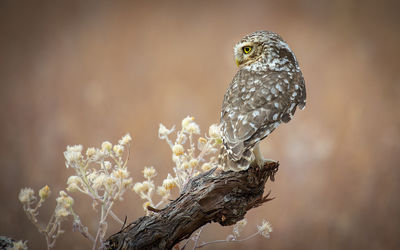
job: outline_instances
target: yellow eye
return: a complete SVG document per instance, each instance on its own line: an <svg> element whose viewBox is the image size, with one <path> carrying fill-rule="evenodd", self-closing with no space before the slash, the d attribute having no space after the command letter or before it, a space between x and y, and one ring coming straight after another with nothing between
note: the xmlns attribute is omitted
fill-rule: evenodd
<svg viewBox="0 0 400 250"><path fill-rule="evenodd" d="M251 53L250 52L252 49L252 47L250 46L244 46L242 49L245 54Z"/></svg>

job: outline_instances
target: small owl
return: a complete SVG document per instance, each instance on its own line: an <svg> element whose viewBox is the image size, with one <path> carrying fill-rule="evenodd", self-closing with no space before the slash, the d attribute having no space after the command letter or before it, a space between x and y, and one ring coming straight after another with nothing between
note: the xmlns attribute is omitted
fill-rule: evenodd
<svg viewBox="0 0 400 250"><path fill-rule="evenodd" d="M304 80L295 55L288 45L278 34L268 31L258 31L244 37L234 48L234 54L236 63L239 68L227 90L223 100L220 120L223 145L220 162L224 169L237 171L247 169L254 159L260 168L265 162L260 152L259 142L275 130L282 122L286 123L290 121L297 108L304 109L306 101L306 92Z"/></svg>

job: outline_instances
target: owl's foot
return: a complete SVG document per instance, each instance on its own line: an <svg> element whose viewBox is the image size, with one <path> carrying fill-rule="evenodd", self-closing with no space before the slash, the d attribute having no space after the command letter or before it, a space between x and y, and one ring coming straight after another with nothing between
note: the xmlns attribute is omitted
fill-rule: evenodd
<svg viewBox="0 0 400 250"><path fill-rule="evenodd" d="M255 158L254 162L256 163L259 168L261 168L267 165L273 164L277 164L278 162L271 159L265 159L262 155L259 146L259 144L258 144L254 147L253 151Z"/></svg>
<svg viewBox="0 0 400 250"><path fill-rule="evenodd" d="M266 159L260 159L256 161L256 163L259 168L263 168L264 167L266 163Z"/></svg>
<svg viewBox="0 0 400 250"><path fill-rule="evenodd" d="M260 159L256 160L257 167L258 165L260 168L265 166L268 165L273 164L277 164L278 162L279 161L274 161L276 160L261 158L263 159Z"/></svg>

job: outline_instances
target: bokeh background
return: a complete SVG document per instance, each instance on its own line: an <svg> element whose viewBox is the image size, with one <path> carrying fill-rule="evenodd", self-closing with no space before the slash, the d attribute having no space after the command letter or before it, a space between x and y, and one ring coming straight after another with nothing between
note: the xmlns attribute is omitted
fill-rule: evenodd
<svg viewBox="0 0 400 250"><path fill-rule="evenodd" d="M155 166L159 172L156 180L160 182L173 167L169 147L156 136L160 122L170 127L192 114L205 132L210 124L218 122L220 106L224 93L236 70L232 50L233 45L245 35L257 30L266 29L280 33L296 53L306 81L308 99L306 110L297 113L293 121L280 127L261 146L264 156L281 161L281 166L275 182L267 185L277 199L247 213L248 225L242 235L251 235L264 218L272 223L274 230L269 241L259 236L248 242L211 246L207 249L400 249L400 113L400 93L399 58L400 54L399 1L340 0L334 1L169 1L141 3L132 1L0 1L0 196L0 234L26 240L31 249L45 249L45 241L25 216L17 198L20 188L28 186L37 190L47 183L53 191L53 197L66 186L66 180L73 170L65 168L63 155L66 145L99 146L104 139L115 142L128 131L133 137L132 158L128 166L135 181L142 181L141 171L144 166ZM125 195L125 201L116 206L116 213L131 221L144 214L139 196L132 192ZM56 249L89 249L91 244L79 234L71 232L71 220L64 225L66 231L57 242ZM92 231L97 225L96 215L85 196L75 194L75 208ZM201 240L207 241L225 238L231 229L211 224L204 229ZM41 210L40 218L46 221L56 204L53 198ZM120 227L111 222L109 235Z"/></svg>

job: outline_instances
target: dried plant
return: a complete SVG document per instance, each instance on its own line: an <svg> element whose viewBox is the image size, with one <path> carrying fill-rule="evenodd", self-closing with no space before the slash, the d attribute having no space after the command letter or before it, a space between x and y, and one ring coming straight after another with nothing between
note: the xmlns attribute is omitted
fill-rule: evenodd
<svg viewBox="0 0 400 250"><path fill-rule="evenodd" d="M195 122L193 117L187 116L182 122L181 129L176 132L176 135L173 135L175 128L168 129L162 124L160 124L159 131L159 138L166 141L171 149L172 153L172 160L175 165L173 168L174 174L169 173L163 181L162 185L157 187L157 194L162 197L159 202L154 205L153 198L155 185L152 179L157 174L154 167L145 167L143 171L146 181L142 182L137 182L134 186L134 190L145 202L143 206L147 214L158 208L167 202L171 195L170 190L176 187L181 191L185 184L193 177L197 175L202 171L204 172L216 167L220 167L218 164L218 154L222 141L218 124L214 124L209 127L208 134L200 138L200 127ZM243 239L239 239L240 233L248 222L244 219L236 224L233 228L233 234L228 235L227 239L207 242L198 245L199 238L204 227L200 228L195 235L184 244L181 249L185 248L189 242L189 240L193 240L193 248L200 248L213 243L234 242L239 242L250 239L260 234L268 239L273 227L268 222L264 220L261 226L257 226L258 230L253 234ZM176 137L173 141L171 137Z"/></svg>
<svg viewBox="0 0 400 250"><path fill-rule="evenodd" d="M73 229L81 233L93 242L93 249L103 248L103 243L108 226L107 219L109 215L114 218L117 222L123 224L123 222L113 213L112 208L115 202L123 200L123 194L132 187L132 181L127 166L131 137L128 133L120 140L118 144L113 145L107 141L103 142L100 148L87 148L85 156L81 153L83 149L82 145L68 146L64 154L66 161L66 168L72 168L76 173L68 178L66 190L71 193L78 191L87 195L92 199L92 206L94 210L100 210L99 225L94 237L89 231L72 208L74 201L65 191L60 191L60 196L56 199L57 205L50 220L46 226L42 226L38 221L37 217L39 213L38 209L40 208L45 200L51 194L50 189L47 185L39 191L40 200L34 205L37 200L32 189L28 188L22 189L19 195L19 199L23 205L24 210L30 220L46 238L47 248L50 249L54 247L57 237L64 232L61 228L61 224L64 219L69 216L73 216Z"/></svg>
<svg viewBox="0 0 400 250"><path fill-rule="evenodd" d="M42 225L38 220L39 209L51 193L50 189L47 185L38 191L39 200L35 195L34 191L30 188L25 188L20 191L19 199L28 218L45 237L48 249L53 248L59 235L64 232L61 227L62 222L70 215L73 219L73 230L78 232L93 242L93 249L103 249L105 237L108 226L107 220L110 215L117 223L124 224L112 210L114 203L123 200L123 194L128 190L133 190L144 200L143 207L147 215L167 204L171 198L171 190L176 188L180 191L191 178L214 167L218 167L218 155L222 141L219 130L219 126L215 124L211 125L208 132L204 137L200 136L200 129L193 117L187 117L182 120L181 129L174 134L175 128L167 129L164 125L160 124L158 135L160 139L166 141L172 152L173 172L167 174L161 185L156 186L153 179L158 173L153 166L144 168L143 173L145 180L134 184L127 168L129 157L129 149L132 138L128 133L115 145L107 141L103 142L100 148L89 147L84 155L82 145L67 146L64 156L66 160L66 167L74 170L74 174L68 178L66 191L60 191L56 207L47 225ZM66 193L80 192L90 197L93 209L99 212L99 223L95 234L91 234L78 215L73 209L74 199ZM265 220L255 233L243 239L239 239L240 233L248 222L244 219L235 225L232 232L225 240L221 240L199 243L200 235L203 227L180 248L184 249L190 241L193 240L193 248L200 248L213 243L230 242L238 242L250 239L259 234L268 238L272 228ZM157 203L155 193L159 196Z"/></svg>
<svg viewBox="0 0 400 250"><path fill-rule="evenodd" d="M173 174L168 173L167 177L163 180L162 184L155 189L155 185L152 179L157 174L154 167L145 167L143 173L146 180L142 182L135 183L133 190L146 202L142 205L148 214L150 212L148 208L158 208L167 202L171 195L171 190L174 188L181 190L187 181L192 177L197 175L202 171L206 171L217 166L217 159L214 153L218 152L222 140L219 134L219 129L217 125L211 125L208 136L203 137L199 137L200 133L200 128L194 121L194 117L186 117L182 122L182 128L176 134L174 142L171 138L175 128L168 129L162 124L160 124L158 134L160 139L165 140L168 144L172 152L172 159L175 165L173 168ZM153 194L156 192L161 197L159 202L155 204L153 200Z"/></svg>

